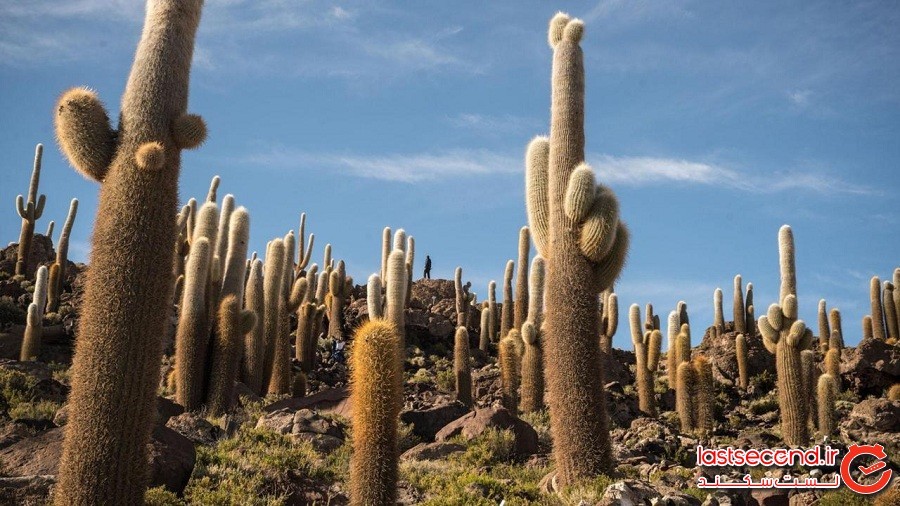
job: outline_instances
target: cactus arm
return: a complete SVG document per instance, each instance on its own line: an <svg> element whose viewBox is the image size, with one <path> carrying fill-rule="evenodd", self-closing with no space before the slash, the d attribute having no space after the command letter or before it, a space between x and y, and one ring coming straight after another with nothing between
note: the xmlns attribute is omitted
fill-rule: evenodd
<svg viewBox="0 0 900 506"><path fill-rule="evenodd" d="M105 179L117 147L117 133L110 125L109 117L103 104L94 91L84 88L74 88L63 93L57 103L55 121L56 137L61 149L72 166L85 177L100 183Z"/></svg>
<svg viewBox="0 0 900 506"><path fill-rule="evenodd" d="M372 274L369 278L367 284L367 303L369 318L370 320L383 318L382 282L381 277L377 274Z"/></svg>
<svg viewBox="0 0 900 506"><path fill-rule="evenodd" d="M29 219L31 206L33 204L26 204L24 199L24 195L19 194L16 199L16 206L17 212L20 217L25 220Z"/></svg>
<svg viewBox="0 0 900 506"><path fill-rule="evenodd" d="M185 113L180 115L173 121L172 128L172 136L175 143L180 149L194 149L198 147L205 141L207 134L207 128L204 120L198 115Z"/></svg>

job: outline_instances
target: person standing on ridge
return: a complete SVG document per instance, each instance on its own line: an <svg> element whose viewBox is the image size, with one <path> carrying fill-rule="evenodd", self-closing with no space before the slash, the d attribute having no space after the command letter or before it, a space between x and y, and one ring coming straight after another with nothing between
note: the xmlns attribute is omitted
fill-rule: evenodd
<svg viewBox="0 0 900 506"><path fill-rule="evenodd" d="M430 256L426 255L426 262L425 260L423 279L431 279L431 274L432 262L430 258Z"/></svg>

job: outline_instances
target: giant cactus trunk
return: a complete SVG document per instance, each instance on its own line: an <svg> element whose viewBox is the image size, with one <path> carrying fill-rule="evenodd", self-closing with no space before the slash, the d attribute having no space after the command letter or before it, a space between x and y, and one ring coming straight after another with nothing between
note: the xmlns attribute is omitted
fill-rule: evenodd
<svg viewBox="0 0 900 506"><path fill-rule="evenodd" d="M98 100L90 91L79 89L63 94L57 107L57 132L61 146L77 169L102 182L82 311L72 371L72 388L69 398L70 409L54 502L60 505L117 504L141 504L148 479L147 446L155 418L155 399L161 353L161 342L170 313L174 282L172 269L181 149L199 146L206 132L198 116L186 115L189 78L195 36L200 17L203 0L149 0L143 32L122 102L118 134L114 134Z"/></svg>
<svg viewBox="0 0 900 506"><path fill-rule="evenodd" d="M558 481L564 486L578 479L612 471L611 448L601 368L601 351L597 344L598 314L598 294L613 283L623 265L628 245L628 231L618 219L618 204L610 189L595 184L592 170L583 164L585 151L584 122L584 78L583 55L579 44L584 24L560 13L551 20L549 39L553 54L550 138L533 140L527 154L526 187L530 229L539 253L547 262L545 367L551 402L550 414Z"/></svg>

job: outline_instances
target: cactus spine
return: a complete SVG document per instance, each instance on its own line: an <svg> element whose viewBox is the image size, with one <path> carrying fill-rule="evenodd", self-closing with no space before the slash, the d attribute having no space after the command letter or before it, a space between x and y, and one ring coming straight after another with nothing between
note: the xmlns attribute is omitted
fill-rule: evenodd
<svg viewBox="0 0 900 506"><path fill-rule="evenodd" d="M782 437L787 444L800 446L807 443L808 398L803 391L803 372L801 362L801 351L808 348L811 342L812 334L803 321L797 318L796 277L794 259L794 241L792 231L788 225L783 225L779 232L779 250L781 279L780 304L773 304L769 307L768 314L759 318L758 326L763 336L763 342L768 351L776 356L777 381L781 419Z"/></svg>
<svg viewBox="0 0 900 506"><path fill-rule="evenodd" d="M518 391L520 383L520 376L518 350L515 340L521 338L519 331L515 329L511 329L507 336L501 340L499 351L499 358L501 373L502 397L502 405L513 414L517 414L518 400Z"/></svg>
<svg viewBox="0 0 900 506"><path fill-rule="evenodd" d="M59 297L62 292L65 281L68 261L67 255L69 246L69 240L71 231L78 208L78 199L72 199L67 216L67 217L61 232L57 247L55 264L57 271L51 278L51 282L48 287L48 297L47 312L57 312L59 305Z"/></svg>
<svg viewBox="0 0 900 506"><path fill-rule="evenodd" d="M739 381L738 383L741 389L746 390L749 385L748 347L746 337L744 334L738 334L735 338L736 355L739 375Z"/></svg>
<svg viewBox="0 0 900 506"><path fill-rule="evenodd" d="M57 138L63 151L75 167L93 180L102 181L91 255L78 334L91 338L78 340L73 361L69 416L55 495L56 504L142 504L148 476L147 444L154 421L156 388L158 382L161 341L170 312L174 281L172 267L177 230L175 226L181 150L198 147L205 138L205 125L199 116L186 114L189 78L195 36L203 3L199 0L156 0L148 3L144 29L123 96L118 130L114 132L96 94L82 88L63 93L55 109Z"/></svg>
<svg viewBox="0 0 900 506"><path fill-rule="evenodd" d="M360 506L396 504L399 453L398 446L398 427L403 395L403 370L400 339L396 327L388 320L369 320L358 329L354 337L350 363L351 379L351 401L354 407L352 416L353 444L350 465L350 504Z"/></svg>
<svg viewBox="0 0 900 506"><path fill-rule="evenodd" d="M550 138L538 138L532 141L526 155L526 199L530 229L539 254L547 260L547 315L545 327L545 366L550 395L553 400L550 409L557 477L562 487L579 479L610 471L612 463L600 349L596 344L599 311L597 294L611 286L623 267L628 246L628 230L618 219L618 202L611 190L595 183L591 169L584 162L584 76L583 55L579 44L584 30L584 23L559 12L550 22L549 39L553 54Z"/></svg>
<svg viewBox="0 0 900 506"><path fill-rule="evenodd" d="M818 425L820 436L825 437L832 435L835 431L835 403L838 391L836 378L829 373L825 373L819 377L817 387Z"/></svg>
<svg viewBox="0 0 900 506"><path fill-rule="evenodd" d="M520 229L518 241L518 264L516 280L514 310L514 319L513 328L521 329L527 318L529 308L528 303L529 292L528 277L530 245L530 236L528 227L526 226Z"/></svg>
<svg viewBox="0 0 900 506"><path fill-rule="evenodd" d="M717 288L714 293L714 319L713 328L715 337L721 336L724 332L723 297L723 292L721 288Z"/></svg>
<svg viewBox="0 0 900 506"><path fill-rule="evenodd" d="M22 195L18 195L16 202L17 211L22 220L15 270L16 275L27 276L30 268L29 260L36 221L42 216L45 203L45 195L37 195L40 177L43 147L39 143L36 147L33 169L29 186L27 200Z"/></svg>
<svg viewBox="0 0 900 506"><path fill-rule="evenodd" d="M636 388L639 399L639 409L648 416L655 417L657 413L654 392L655 372L658 365L661 341L661 335L658 330L649 330L642 333L640 318L640 308L636 303L630 307L629 314L632 342L634 346L636 361Z"/></svg>
<svg viewBox="0 0 900 506"><path fill-rule="evenodd" d="M454 357L454 369L457 400L467 407L471 408L473 404L472 389L472 381L469 344L469 334L465 327L459 326L456 330L455 334Z"/></svg>
<svg viewBox="0 0 900 506"><path fill-rule="evenodd" d="M514 328L513 295L512 283L514 270L514 260L508 260L505 270L504 278L503 301L501 311L500 334L499 336L501 340L505 338L509 331Z"/></svg>
<svg viewBox="0 0 900 506"><path fill-rule="evenodd" d="M733 309L734 331L738 333L742 333L746 332L746 317L744 303L742 283L742 276L739 274L734 277L733 298Z"/></svg>

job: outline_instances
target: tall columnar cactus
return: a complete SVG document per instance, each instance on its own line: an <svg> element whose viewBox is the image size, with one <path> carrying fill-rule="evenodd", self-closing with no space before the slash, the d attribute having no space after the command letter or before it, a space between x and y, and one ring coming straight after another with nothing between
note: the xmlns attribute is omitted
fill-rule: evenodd
<svg viewBox="0 0 900 506"><path fill-rule="evenodd" d="M669 313L667 320L667 347L666 366L668 387L673 390L676 388L677 368L679 363L677 360L677 341L680 330L680 320L678 310L674 310Z"/></svg>
<svg viewBox="0 0 900 506"><path fill-rule="evenodd" d="M55 495L56 504L142 504L148 476L147 445L154 422L162 336L169 318L174 282L172 268L178 184L181 150L197 147L205 139L205 125L199 116L186 114L190 66L203 0L149 0L144 28L122 101L118 131L112 129L106 112L94 92L79 87L62 94L56 108L56 134L61 148L75 168L93 180L102 181L84 297L72 372L69 414Z"/></svg>
<svg viewBox="0 0 900 506"><path fill-rule="evenodd" d="M601 351L606 357L611 354L613 338L617 330L618 322L618 305L617 294L610 292L605 292L600 295L601 298L599 314L599 340Z"/></svg>
<svg viewBox="0 0 900 506"><path fill-rule="evenodd" d="M679 332L676 338L676 346L675 353L676 371L681 369L677 369L682 363L691 361L692 352L690 327L689 324L682 324ZM676 382L677 380L677 372L676 374Z"/></svg>
<svg viewBox="0 0 900 506"><path fill-rule="evenodd" d="M829 341L829 348L834 347L843 348L844 344L842 326L841 312L836 308L832 308L829 314L829 319L831 330L831 337Z"/></svg>
<svg viewBox="0 0 900 506"><path fill-rule="evenodd" d="M42 312L36 303L30 303L27 312L26 327L24 333L20 351L20 361L36 361L40 351L42 336Z"/></svg>
<svg viewBox="0 0 900 506"><path fill-rule="evenodd" d="M400 337L401 355L405 352L405 302L407 298L408 284L408 273L406 269L406 262L404 252L399 249L394 249L388 257L387 272L385 282L385 319L395 326Z"/></svg>
<svg viewBox="0 0 900 506"><path fill-rule="evenodd" d="M481 304L480 320L479 343L479 349L486 353L490 350L490 316L489 303L485 301Z"/></svg>
<svg viewBox="0 0 900 506"><path fill-rule="evenodd" d="M682 432L688 433L693 431L696 426L696 399L697 377L695 369L690 362L683 362L678 365L676 377L676 411L679 417Z"/></svg>
<svg viewBox="0 0 900 506"><path fill-rule="evenodd" d="M865 315L862 319L862 340L872 339L874 338L873 323L873 318L869 315Z"/></svg>
<svg viewBox="0 0 900 506"><path fill-rule="evenodd" d="M802 445L807 443L808 398L803 391L803 372L801 362L801 351L809 348L812 338L812 333L806 326L803 320L797 319L796 277L794 264L794 242L791 228L784 224L779 232L780 271L781 275L780 304L773 304L769 307L768 314L759 318L758 324L766 349L776 357L777 382L781 419L782 437L788 445Z"/></svg>
<svg viewBox="0 0 900 506"><path fill-rule="evenodd" d="M41 343L43 332L42 322L44 313L43 309L48 299L48 288L49 280L48 269L44 266L40 266L36 272L32 303L28 306L26 321L26 326L20 351L20 361L29 361L36 360L40 352Z"/></svg>
<svg viewBox="0 0 900 506"><path fill-rule="evenodd" d="M746 390L749 385L748 347L746 337L744 334L738 334L735 338L736 357L737 361L739 378L738 384L741 389Z"/></svg>
<svg viewBox="0 0 900 506"><path fill-rule="evenodd" d="M391 245L392 235L392 231L390 227L385 227L382 236L382 251L381 274L381 279L386 279L388 258L392 250Z"/></svg>
<svg viewBox="0 0 900 506"><path fill-rule="evenodd" d="M514 270L514 260L508 260L505 269L503 291L503 301L501 311L500 332L499 336L501 340L506 337L507 333L514 328L513 293L512 283Z"/></svg>
<svg viewBox="0 0 900 506"><path fill-rule="evenodd" d="M898 332L900 332L900 268L896 268L893 272L893 285L895 288L893 292L893 301L895 309Z"/></svg>
<svg viewBox="0 0 900 506"><path fill-rule="evenodd" d="M873 335L875 339L882 340L886 339L884 320L884 315L882 305L882 297L881 284L880 279L876 276L872 276L870 283L871 316Z"/></svg>
<svg viewBox="0 0 900 506"><path fill-rule="evenodd" d="M696 429L702 433L706 433L713 429L714 422L715 400L715 389L711 363L704 355L699 355L694 357L692 365L695 373L696 381L695 419Z"/></svg>
<svg viewBox="0 0 900 506"><path fill-rule="evenodd" d="M78 205L78 199L72 199L66 220L62 229L56 250L56 255L55 266L57 264L56 273L48 286L48 297L47 312L57 312L59 305L59 297L62 292L65 282L68 260L67 256L71 231L77 213Z"/></svg>
<svg viewBox="0 0 900 506"><path fill-rule="evenodd" d="M211 250L208 238L200 237L193 241L186 268L185 279L176 336L175 370L177 380L176 401L188 411L198 410L202 405L205 387L204 382L204 374L207 361L207 352L209 345L209 335L207 297L209 267L211 259Z"/></svg>
<svg viewBox="0 0 900 506"><path fill-rule="evenodd" d="M550 22L548 38L553 54L550 138L533 139L526 154L526 198L530 228L538 253L547 260L547 315L545 327L545 363L550 395L553 400L550 411L559 484L564 486L580 478L610 471L612 467L600 349L596 344L598 309L597 294L612 285L624 264L629 241L627 227L618 220L618 202L611 190L596 183L593 171L584 163L584 76L583 55L579 44L584 30L583 22L560 12Z"/></svg>
<svg viewBox="0 0 900 506"><path fill-rule="evenodd" d="M22 223L17 252L17 259L15 270L16 275L27 276L29 271L29 260L36 221L42 216L45 203L45 195L37 196L40 176L43 146L38 144L35 151L35 157L27 199L19 194L16 201L16 208L19 215L22 219Z"/></svg>
<svg viewBox="0 0 900 506"><path fill-rule="evenodd" d="M236 294L230 293L222 298L217 316L216 332L214 337L208 383L208 389L205 402L208 414L212 416L220 416L231 409L234 395L234 384L237 379L240 366L240 356L243 344L243 337L251 332L256 323L256 313L249 310L242 310L239 298Z"/></svg>
<svg viewBox="0 0 900 506"><path fill-rule="evenodd" d="M531 321L526 321L522 327L522 338L525 344L525 349L522 360L521 373L521 409L524 414L540 410L544 405L544 390L543 353L537 328Z"/></svg>
<svg viewBox="0 0 900 506"><path fill-rule="evenodd" d="M808 407L807 412L808 422L814 426L817 420L817 410L815 394L818 377L818 371L815 359L815 352L810 349L801 351L801 357L802 387Z"/></svg>
<svg viewBox="0 0 900 506"><path fill-rule="evenodd" d="M311 233L308 237L308 244L305 239L306 213L301 213L300 222L297 239L298 241L297 252L298 256L295 268L295 275L299 277L304 274L307 267L311 261L313 249L315 241L315 235ZM308 278L308 289L315 289L309 284L310 280Z"/></svg>
<svg viewBox="0 0 900 506"><path fill-rule="evenodd" d="M399 453L398 440L398 428L403 396L403 366L401 356L401 341L396 328L390 321L376 319L364 323L355 333L350 358L351 388L353 445L350 463L350 504L358 506L381 505L392 505L396 503Z"/></svg>
<svg viewBox="0 0 900 506"><path fill-rule="evenodd" d="M267 393L269 389L275 349L280 329L280 314L283 308L282 285L282 278L285 265L285 247L283 239L277 238L270 243L266 253L264 268L264 299L265 309L263 319L264 330L265 356L263 371L263 380L261 394Z"/></svg>
<svg viewBox="0 0 900 506"><path fill-rule="evenodd" d="M466 315L468 311L467 297L464 288L462 281L462 268L458 266L455 270L454 280L455 294L456 326L459 327L464 327L466 324Z"/></svg>
<svg viewBox="0 0 900 506"><path fill-rule="evenodd" d="M245 298L244 307L257 315L257 321L253 328L245 337L241 373L241 380L254 392L258 394L262 392L264 363L265 359L265 338L263 320L265 308L263 272L263 264L261 260L257 259L251 262L250 272L245 289Z"/></svg>
<svg viewBox="0 0 900 506"><path fill-rule="evenodd" d="M490 332L489 334L491 342L498 342L498 329L499 319L497 313L496 284L494 280L489 281L488 291L489 297L488 301L489 307L489 328Z"/></svg>
<svg viewBox="0 0 900 506"><path fill-rule="evenodd" d="M714 296L714 320L713 324L714 336L718 337L724 334L725 328L724 324L723 303L723 292L720 287L715 289Z"/></svg>
<svg viewBox="0 0 900 506"><path fill-rule="evenodd" d="M756 334L756 327L755 308L753 302L753 283L748 283L747 285L745 301L745 322L747 334L753 336Z"/></svg>
<svg viewBox="0 0 900 506"><path fill-rule="evenodd" d="M55 221L51 220L48 224L48 227L45 234L46 237L51 238L53 234L55 225Z"/></svg>
<svg viewBox="0 0 900 506"><path fill-rule="evenodd" d="M515 414L518 406L518 392L520 384L520 374L518 352L515 340L521 338L519 331L513 328L500 342L499 355L499 361L501 373L502 404L506 409Z"/></svg>
<svg viewBox="0 0 900 506"><path fill-rule="evenodd" d="M228 221L229 225L228 229L220 232L226 236L224 249L220 253L223 264L221 295L222 300L229 295L234 295L240 303L244 298L246 262L249 241L250 225L250 215L244 206L232 211Z"/></svg>
<svg viewBox="0 0 900 506"><path fill-rule="evenodd" d="M303 300L308 288L306 278L300 278L294 282L286 298L282 300L281 306L282 318L274 345L272 371L268 386L268 393L279 395L290 394L292 390L292 378L289 319L289 314L297 311ZM292 268L286 266L283 276L289 276L292 272Z"/></svg>
<svg viewBox="0 0 900 506"><path fill-rule="evenodd" d="M334 339L343 340L343 311L345 303L350 294L350 288L348 285L344 262L340 261L336 270L331 273L329 280L329 292L326 298L326 305L328 308L328 337Z"/></svg>
<svg viewBox="0 0 900 506"><path fill-rule="evenodd" d="M819 435L826 438L835 432L835 403L838 391L836 378L828 373L819 376L817 387L817 402Z"/></svg>
<svg viewBox="0 0 900 506"><path fill-rule="evenodd" d="M471 408L473 404L472 387L472 380L469 345L469 333L465 327L461 326L456 328L454 343L454 369L456 393L457 400L467 407Z"/></svg>
<svg viewBox="0 0 900 506"><path fill-rule="evenodd" d="M521 329L527 318L529 309L528 304L529 291L528 278L530 243L530 236L528 227L526 226L520 229L518 241L518 263L516 279L514 310L514 319L513 328Z"/></svg>
<svg viewBox="0 0 900 506"><path fill-rule="evenodd" d="M897 309L894 304L894 296L895 286L889 281L885 281L882 296L884 306L885 320L887 330L886 337L896 339L900 338L900 334L898 332Z"/></svg>
<svg viewBox="0 0 900 506"><path fill-rule="evenodd" d="M636 361L636 388L639 399L639 409L648 416L655 417L657 413L654 393L655 373L658 366L661 342L661 333L657 330L648 330L642 333L640 318L640 307L634 303L629 309L629 318L632 342L634 346Z"/></svg>
<svg viewBox="0 0 900 506"><path fill-rule="evenodd" d="M733 311L734 331L738 333L742 333L746 332L746 319L742 283L742 276L739 274L734 277L733 296Z"/></svg>
<svg viewBox="0 0 900 506"><path fill-rule="evenodd" d="M819 300L817 314L818 326L818 330L819 348L822 353L826 353L828 349L831 333L827 310L827 304L824 298Z"/></svg>
<svg viewBox="0 0 900 506"><path fill-rule="evenodd" d="M526 413L540 410L544 404L543 396L545 388L543 358L543 346L540 329L543 323L544 290L545 286L545 270L544 261L541 256L537 256L532 260L529 278L529 298L527 319L520 329L524 348L521 367L521 410Z"/></svg>

